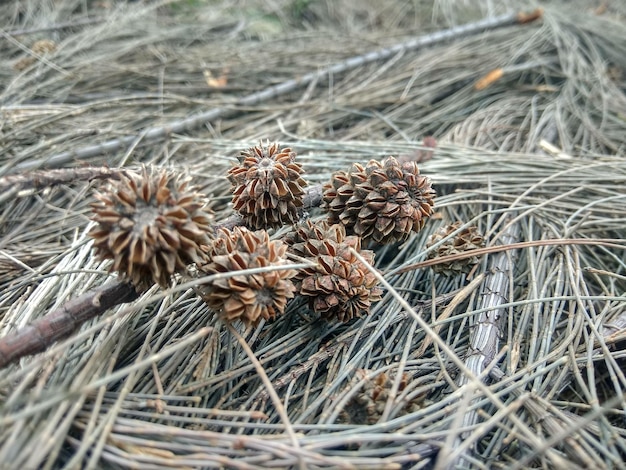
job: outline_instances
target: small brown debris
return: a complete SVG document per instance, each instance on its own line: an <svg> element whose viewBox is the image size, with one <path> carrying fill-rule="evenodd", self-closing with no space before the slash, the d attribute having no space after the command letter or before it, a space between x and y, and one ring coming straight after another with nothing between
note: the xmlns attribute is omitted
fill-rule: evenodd
<svg viewBox="0 0 626 470"><path fill-rule="evenodd" d="M477 81L474 86L474 89L478 91L483 90L487 88L497 81L501 79L504 75L504 71L502 68L498 68L491 71Z"/></svg>
<svg viewBox="0 0 626 470"><path fill-rule="evenodd" d="M430 251L428 257L430 259L461 253L485 247L485 242L484 237L475 226L470 226L465 228L438 247L434 250ZM479 263L479 258L476 256L453 261L446 263L437 264L432 267L435 272L451 276L469 272L473 266ZM461 227L462 222L458 221L454 223L443 227L430 236L427 242L427 247L431 247L445 238Z"/></svg>
<svg viewBox="0 0 626 470"><path fill-rule="evenodd" d="M48 39L42 39L44 40L39 40L34 43L31 48L33 55L29 55L21 58L13 64L13 68L18 71L22 71L35 63L39 59L35 56L44 56L54 52L57 48L57 44L53 41Z"/></svg>

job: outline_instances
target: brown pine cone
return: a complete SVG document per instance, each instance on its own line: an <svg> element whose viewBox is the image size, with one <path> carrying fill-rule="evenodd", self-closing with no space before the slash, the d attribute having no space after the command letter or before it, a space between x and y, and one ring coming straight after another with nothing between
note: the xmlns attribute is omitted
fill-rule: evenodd
<svg viewBox="0 0 626 470"><path fill-rule="evenodd" d="M355 236L346 236L344 226L337 224L331 226L324 222L314 224L308 220L285 238L286 242L294 254L310 259L316 263L315 267L306 268L300 271L296 278L299 282L298 287L300 294L310 298L309 303L312 309L327 319L336 318L344 322L368 312L372 303L381 299L382 290L377 285L377 278L356 257L349 249L354 248L369 264L373 264L374 252L367 250L360 250L360 238Z"/></svg>
<svg viewBox="0 0 626 470"><path fill-rule="evenodd" d="M288 300L294 296L295 288L291 280L297 271L283 269L254 274L241 274L215 280L211 285L200 287L202 298L209 306L219 312L226 321L240 320L247 325L256 325L262 319L272 319L284 312ZM253 232L243 227L235 227L232 232L222 229L208 251L206 263L199 265L199 270L206 274L230 273L247 269L282 265L286 264L285 254L288 247L278 240L270 240L267 232L263 230Z"/></svg>
<svg viewBox="0 0 626 470"><path fill-rule="evenodd" d="M120 180L112 183L110 187L95 195L97 201L91 205L94 214L92 218L98 224L88 233L94 240L94 248L99 259L113 259L112 271L117 271L123 277L129 279L140 291L155 283L163 287L168 286L174 273L183 271L188 264L199 261L202 257L202 247L210 242L210 214L205 208L205 198L188 186L188 181L164 170L149 171L144 168L142 175L122 176Z"/></svg>
<svg viewBox="0 0 626 470"><path fill-rule="evenodd" d="M361 389L346 405L340 416L340 421L345 423L356 424L376 424L380 419L384 412L393 384L393 380L385 373L381 373L372 379L366 380ZM422 407L424 396L419 396L414 399L405 403L400 411L400 415L408 414L419 410ZM398 392L404 391L410 380L410 375L404 372L399 385ZM371 371L360 369L356 371L356 377L360 380L366 377Z"/></svg>
<svg viewBox="0 0 626 470"><path fill-rule="evenodd" d="M484 247L485 243L483 236L474 225L465 228L456 235L445 242L434 250L429 251L428 258L432 259L444 256L456 254ZM474 265L479 263L479 257L475 256L445 263L436 264L432 267L435 272L451 276L463 273L468 273ZM454 223L443 227L430 236L427 242L427 247L431 247L442 240L461 227L462 222L458 221Z"/></svg>
<svg viewBox="0 0 626 470"><path fill-rule="evenodd" d="M373 160L365 167L359 164L354 164L348 173L342 171L334 173L330 183L325 185L323 197L324 207L328 212L329 221L333 223L342 222L349 232L360 236L364 239L372 239L378 243L385 244L406 240L411 231L420 231L426 220L433 212L435 192L432 188L429 178L420 175L416 162L405 162L401 164L393 157L388 157L381 163Z"/></svg>
<svg viewBox="0 0 626 470"><path fill-rule="evenodd" d="M294 254L303 258L314 258L318 256L321 248L325 241L336 243L342 243L347 244L358 250L360 246L360 239L356 236L346 236L345 228L340 224L329 225L326 221L312 222L308 220L303 223L298 225L290 232L285 235L283 240L289 247L289 251ZM296 276L295 280L301 280L307 275L301 270Z"/></svg>
<svg viewBox="0 0 626 470"><path fill-rule="evenodd" d="M259 229L276 228L289 223L295 223L299 217L299 208L303 205L302 198L306 182L300 177L303 171L301 166L295 162L296 154L289 148L279 148L278 143L263 143L242 152L238 158L240 163L228 170L228 178L233 186L233 201L234 209L242 215L246 224L252 228Z"/></svg>

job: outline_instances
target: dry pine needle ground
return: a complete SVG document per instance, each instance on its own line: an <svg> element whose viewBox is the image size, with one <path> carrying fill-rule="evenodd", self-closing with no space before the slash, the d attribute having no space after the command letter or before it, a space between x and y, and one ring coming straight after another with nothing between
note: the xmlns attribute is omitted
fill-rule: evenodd
<svg viewBox="0 0 626 470"><path fill-rule="evenodd" d="M138 169L143 162L186 172L201 191L211 195L216 221L231 215L228 170L240 151L267 137L295 150L310 185L327 181L331 172L390 155L410 160L430 155L421 139L432 134L439 142L432 159L418 162L421 173L431 178L438 193L434 215L421 232L400 245L373 248L386 285L384 295L367 316L344 324L323 321L306 309L306 299L294 298L279 319L236 332L227 328L182 279L167 291L154 287L135 302L108 312L47 352L0 371L0 461L12 468L154 468L173 467L284 468L453 468L619 468L626 455L624 347L626 272L626 161L624 157L626 114L626 10L617 2L577 2L575 8L548 1L541 21L491 30L357 66L256 104L237 104L242 97L353 57L415 37L504 12L489 2L385 2L365 1L139 2L27 1L1 5L0 177L29 175L24 170L97 166ZM108 265L95 258L88 236L95 181L66 179L51 187L45 172L24 186L6 185L0 200L0 337L109 280ZM458 221L483 233L488 253L469 272L449 277L418 265L428 259L427 238L441 227ZM195 129L153 141L143 132L216 107L229 111ZM130 136L128 146L78 159L70 155L86 146ZM46 158L65 152L71 156L46 165ZM236 341L241 333L253 354ZM269 383L281 402L277 408Z"/></svg>

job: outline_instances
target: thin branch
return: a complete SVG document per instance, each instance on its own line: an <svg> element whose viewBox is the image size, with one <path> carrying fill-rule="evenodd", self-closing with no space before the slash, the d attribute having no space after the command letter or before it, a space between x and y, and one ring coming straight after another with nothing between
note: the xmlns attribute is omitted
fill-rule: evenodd
<svg viewBox="0 0 626 470"><path fill-rule="evenodd" d="M468 251L456 254L443 256L427 260L402 267L401 269L393 270L385 274L398 274L413 270L420 269L436 265L483 255L525 248L544 246L588 245L593 246L602 246L610 248L626 249L626 245L622 239L565 239L547 239L513 243L491 246Z"/></svg>
<svg viewBox="0 0 626 470"><path fill-rule="evenodd" d="M481 377L486 378L483 372L490 366L499 349L500 328L499 324L504 312L500 305L507 302L511 290L509 274L512 268L512 260L517 250L508 250L505 252L501 252L492 258L488 269L489 273L482 284L482 297L478 309L483 310L476 321L475 329L470 341L468 356L465 360L465 364L475 377ZM516 223L505 233L501 235L502 241L510 245L519 237L519 227ZM464 428L472 428L478 421L478 415L475 409L472 409L465 414L462 426ZM471 382L473 379L461 373L458 382L459 387ZM463 433L459 436L463 439Z"/></svg>
<svg viewBox="0 0 626 470"><path fill-rule="evenodd" d="M123 282L112 282L91 292L85 293L14 333L0 339L0 369L25 356L34 354L44 351L55 342L69 336L81 326L84 322L101 314L114 306L132 301L138 298L138 294L130 284Z"/></svg>
<svg viewBox="0 0 626 470"><path fill-rule="evenodd" d="M13 193L27 189L36 189L78 181L113 178L114 179L119 179L120 174L126 173L124 169L111 169L107 167L82 167L78 168L68 168L64 169L35 171L0 177L0 194L10 190Z"/></svg>
<svg viewBox="0 0 626 470"><path fill-rule="evenodd" d="M175 133L182 133L198 127L209 121L234 113L238 107L254 105L291 92L310 83L331 75L339 74L372 62L389 59L397 54L435 45L442 42L515 24L524 24L541 17L541 10L536 10L530 14L512 13L490 18L440 31L435 32L385 48L349 58L323 69L300 76L243 97L224 107L217 107L207 111L198 113L181 120L173 121L166 125L149 128L137 135L131 135L60 153L43 158L30 160L14 166L12 171L17 172L39 168L44 166L51 167L61 166L73 160L81 160L116 151L141 139L143 144L162 140Z"/></svg>
<svg viewBox="0 0 626 470"><path fill-rule="evenodd" d="M88 18L81 20L67 22L54 24L49 26L24 29L18 29L6 31L5 33L10 36L16 36L27 35L36 33L45 32L78 27L91 25L101 23L105 21L105 18L95 17L97 18Z"/></svg>

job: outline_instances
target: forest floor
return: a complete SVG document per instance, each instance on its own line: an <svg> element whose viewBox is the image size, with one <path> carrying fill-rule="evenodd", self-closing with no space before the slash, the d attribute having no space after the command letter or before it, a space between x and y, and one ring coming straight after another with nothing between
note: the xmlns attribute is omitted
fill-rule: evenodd
<svg viewBox="0 0 626 470"><path fill-rule="evenodd" d="M400 244L370 245L384 295L362 316L344 323L323 319L297 294L280 317L253 327L230 326L195 293L200 280L181 275L167 290L154 286L132 302L116 306L43 351L0 369L0 468L485 468L622 468L626 455L626 382L624 351L626 340L626 5L619 1L542 2L541 11L531 2L364 0L190 0L168 1L25 0L0 4L0 341L8 342L22 327L116 279L107 262L95 257L90 236L93 196L117 170L141 172L142 164L184 173L209 200L217 223L232 215L231 188L226 175L241 151L267 140L293 148L310 187L326 183L334 172L390 156L417 163L436 189L435 212L421 231ZM433 267L443 264L427 241L432 234L459 220L461 229L476 227L487 244L471 271L448 276ZM310 220L325 218L324 210L310 207ZM270 232L274 240L284 237L287 227Z"/></svg>

